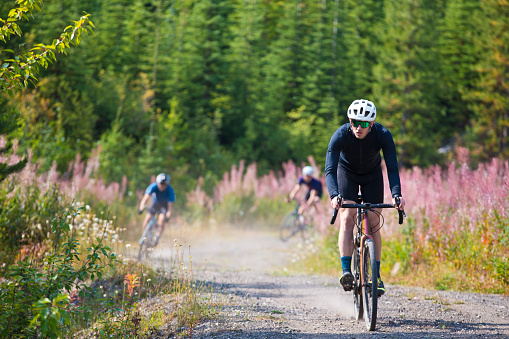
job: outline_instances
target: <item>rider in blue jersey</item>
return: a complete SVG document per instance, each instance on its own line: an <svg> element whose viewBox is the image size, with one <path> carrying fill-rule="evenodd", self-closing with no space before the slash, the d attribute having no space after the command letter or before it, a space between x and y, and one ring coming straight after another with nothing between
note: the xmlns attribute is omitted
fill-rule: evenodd
<svg viewBox="0 0 509 339"><path fill-rule="evenodd" d="M343 271L340 281L345 291L352 290L354 283L354 278L351 272L351 257L354 249L353 238L354 219L355 209L341 208L342 203L356 203L359 188L365 202L374 203L383 203L384 189L380 151L383 151L393 202L396 208L400 210L404 209L405 201L401 196L401 187L395 145L391 133L381 124L374 122L376 115L376 106L370 101L361 99L353 101L348 110L349 123L342 125L331 137L326 156L325 171L326 184L330 195L332 207L340 210L340 229L338 243ZM382 243L380 231L370 234L374 240L378 272L380 272L380 262ZM369 223L372 227L380 221L375 213L369 212L368 217ZM378 292L381 296L385 291L383 281L378 276ZM397 196L400 200L399 206L395 203ZM382 209L378 209L379 214Z"/></svg>
<svg viewBox="0 0 509 339"><path fill-rule="evenodd" d="M316 203L321 199L323 192L322 183L318 180L312 176L314 171L313 167L309 166L305 166L302 171L302 175L299 179L298 183L294 187L290 193L287 199L288 202L292 200L300 190L303 184L308 187L308 191L305 198L304 202L299 201L300 205L298 212L301 217L304 211L308 208L312 206L316 207ZM302 224L303 219L299 220Z"/></svg>
<svg viewBox="0 0 509 339"><path fill-rule="evenodd" d="M157 246L159 239L163 232L165 227L165 222L170 218L174 201L175 203L175 194L173 189L169 184L170 180L170 176L164 173L160 173L156 178L156 182L149 185L140 203L139 208L140 214L145 208L146 203L151 196L152 198L152 203L148 209L146 216L143 222L142 231L146 229L145 228L154 215L158 214L157 221L157 232L154 246ZM143 242L142 238L139 242Z"/></svg>

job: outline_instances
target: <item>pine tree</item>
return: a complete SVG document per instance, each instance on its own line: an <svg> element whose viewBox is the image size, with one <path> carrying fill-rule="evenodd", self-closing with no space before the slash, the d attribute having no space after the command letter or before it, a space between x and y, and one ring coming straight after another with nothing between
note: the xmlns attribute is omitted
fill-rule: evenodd
<svg viewBox="0 0 509 339"><path fill-rule="evenodd" d="M440 116L440 125L448 128L441 128L440 132L444 137L444 143L440 150L442 153L450 151L454 145L461 144L465 134L465 130L473 118L473 111L469 103L468 94L480 77L475 67L484 54L477 50L475 42L479 37L484 15L479 0L456 0L448 1L443 22L440 26L441 33L439 38L440 46L439 52L441 61L442 74L439 95L443 112Z"/></svg>
<svg viewBox="0 0 509 339"><path fill-rule="evenodd" d="M443 9L438 2L423 0L407 0L403 1L385 1L385 22L377 28L383 33L383 48L377 49L379 62L375 69L373 87L375 103L377 107L378 116L377 120L385 124L391 131L398 146L399 159L405 166L424 165L437 162L439 158L438 150L444 137L438 132L448 128L447 124L441 125L439 100L440 78L441 73L437 50L439 20L443 15Z"/></svg>
<svg viewBox="0 0 509 339"><path fill-rule="evenodd" d="M492 157L500 156L505 157L509 156L509 146L508 142L509 132L509 98L507 94L509 86L509 37L507 33L509 29L509 5L505 2L489 0L481 0L483 17L479 22L481 29L481 34L475 38L475 44L480 57L475 69L480 75L473 87L466 96L475 115L468 130L467 141L474 150L473 155L480 160L487 160Z"/></svg>
<svg viewBox="0 0 509 339"><path fill-rule="evenodd" d="M12 105L8 105L8 97L13 98L15 94L21 91L28 85L30 81L34 82L39 71L46 68L55 61L57 53L64 53L72 44L77 45L81 42L81 34L88 31L93 24L89 20L89 15L84 15L72 25L67 27L62 31L57 32L53 35L54 41L50 44L37 44L23 48L16 52L6 49L0 52L2 59L8 54L13 57L1 61L0 78L0 105L2 111L0 117L0 135L7 135L7 144L0 150L0 154L4 154L11 150L12 146L11 139L12 135L19 126L19 113L11 109ZM17 2L15 7L10 10L6 20L0 18L0 38L5 44L15 35L22 37L23 33L19 24L21 20L28 20L30 15L38 10L43 3L42 0L27 2ZM4 180L10 174L23 168L27 162L27 157L15 164L11 165L0 163L0 181Z"/></svg>

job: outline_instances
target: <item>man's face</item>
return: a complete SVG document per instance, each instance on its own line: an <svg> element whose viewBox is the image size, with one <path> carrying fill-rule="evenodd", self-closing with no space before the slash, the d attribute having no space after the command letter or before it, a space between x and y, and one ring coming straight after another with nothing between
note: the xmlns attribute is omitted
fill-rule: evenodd
<svg viewBox="0 0 509 339"><path fill-rule="evenodd" d="M167 187L167 184L165 183L158 183L157 185L159 190L161 191L165 191Z"/></svg>
<svg viewBox="0 0 509 339"><path fill-rule="evenodd" d="M359 139L364 139L367 135L369 133L370 129L374 122L367 122L350 119L350 122L352 130L355 136ZM365 126L367 127L362 127Z"/></svg>

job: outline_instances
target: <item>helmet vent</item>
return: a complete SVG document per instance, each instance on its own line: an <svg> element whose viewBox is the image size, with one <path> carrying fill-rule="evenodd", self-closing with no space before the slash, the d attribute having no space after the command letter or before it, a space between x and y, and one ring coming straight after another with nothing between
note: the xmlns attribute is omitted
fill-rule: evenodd
<svg viewBox="0 0 509 339"><path fill-rule="evenodd" d="M361 99L362 100L357 100L353 101L347 111L347 114L350 119L360 119L364 121L374 121L376 117L376 108L374 104L370 101Z"/></svg>

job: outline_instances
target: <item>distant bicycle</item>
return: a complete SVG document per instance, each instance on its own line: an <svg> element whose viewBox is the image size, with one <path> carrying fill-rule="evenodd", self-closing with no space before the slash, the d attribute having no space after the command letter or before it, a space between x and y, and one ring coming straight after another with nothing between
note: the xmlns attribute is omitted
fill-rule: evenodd
<svg viewBox="0 0 509 339"><path fill-rule="evenodd" d="M157 246L156 240L157 242L156 227L156 216L154 215L147 225L141 237L138 242L140 246L138 256L138 260L140 261L148 259L150 250ZM144 211L140 211L140 213L142 212Z"/></svg>
<svg viewBox="0 0 509 339"><path fill-rule="evenodd" d="M352 271L354 278L354 286L353 290L355 315L357 320L364 318L366 326L369 331L373 331L376 327L376 323L378 303L378 273L377 269L374 243L371 237L371 234L378 232L383 225L383 216L374 209L387 208L395 208L393 204L379 204L363 203L362 195L360 193L356 204L342 204L341 208L356 208L357 212L354 217L355 219L356 232L354 236L354 250L352 260ZM368 212L377 213L381 221L375 226L370 229L368 219ZM403 217L406 217L404 210L398 210L399 214L399 224L403 224ZM329 224L334 224L338 211L336 208ZM399 205L399 198L395 198L398 205Z"/></svg>
<svg viewBox="0 0 509 339"><path fill-rule="evenodd" d="M282 241L286 241L296 234L300 232L302 237L304 240L310 237L312 232L312 227L304 222L304 217L298 213L300 205L298 201L294 198L293 200L297 202L294 210L287 213L283 219L280 225L280 238Z"/></svg>

